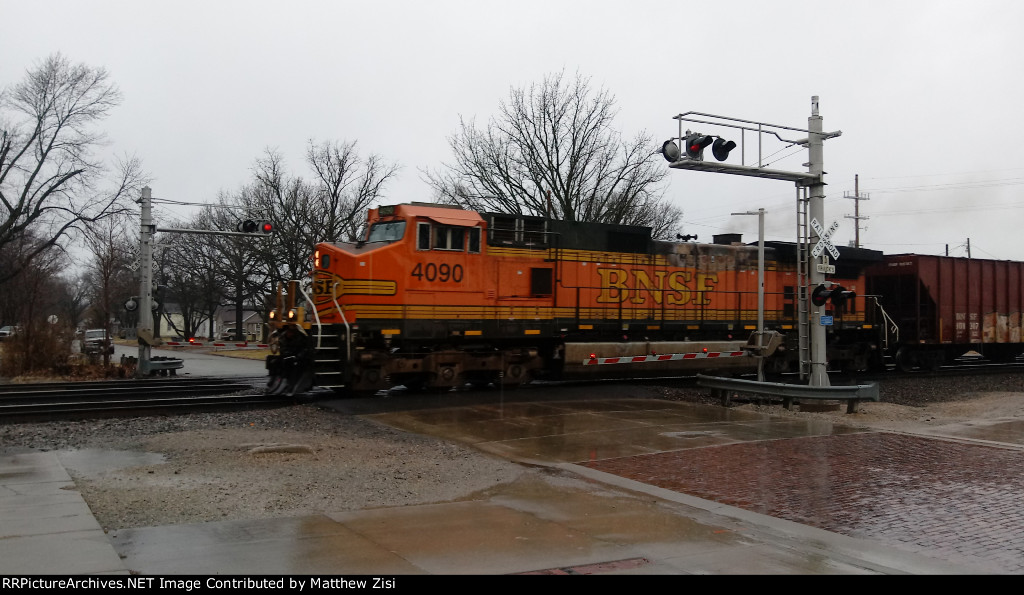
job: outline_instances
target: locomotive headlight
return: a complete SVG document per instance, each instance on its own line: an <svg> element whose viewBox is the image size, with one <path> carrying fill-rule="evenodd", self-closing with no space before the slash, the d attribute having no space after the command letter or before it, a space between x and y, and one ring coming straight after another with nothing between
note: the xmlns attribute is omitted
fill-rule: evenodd
<svg viewBox="0 0 1024 595"><path fill-rule="evenodd" d="M315 250L314 253L314 267L319 268L321 264L320 250Z"/></svg>
<svg viewBox="0 0 1024 595"><path fill-rule="evenodd" d="M297 313L295 309L289 309L287 313L287 320L290 322L294 322L297 318Z"/></svg>

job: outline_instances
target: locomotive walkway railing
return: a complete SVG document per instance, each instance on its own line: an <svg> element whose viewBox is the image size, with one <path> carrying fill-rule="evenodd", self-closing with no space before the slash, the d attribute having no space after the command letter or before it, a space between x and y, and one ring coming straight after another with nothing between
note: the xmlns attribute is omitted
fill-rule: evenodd
<svg viewBox="0 0 1024 595"><path fill-rule="evenodd" d="M717 392L722 401L723 406L729 406L733 393L760 394L782 398L785 409L790 409L793 402L805 399L818 400L847 400L847 413L856 413L859 401L880 401L880 395L877 382L863 385L820 387L816 386L763 382L740 379L707 376L697 374L698 386L712 389L713 396Z"/></svg>

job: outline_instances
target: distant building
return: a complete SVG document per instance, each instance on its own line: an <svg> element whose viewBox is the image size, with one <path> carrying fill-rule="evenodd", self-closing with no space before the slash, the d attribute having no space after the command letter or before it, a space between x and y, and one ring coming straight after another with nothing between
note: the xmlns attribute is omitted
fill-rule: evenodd
<svg viewBox="0 0 1024 595"><path fill-rule="evenodd" d="M251 341L263 340L263 328L264 324L260 311L246 307L242 313L242 327L244 330L246 340ZM218 339L228 339L225 334L237 327L235 320L236 316L236 312L234 307L223 307L218 310L215 317Z"/></svg>

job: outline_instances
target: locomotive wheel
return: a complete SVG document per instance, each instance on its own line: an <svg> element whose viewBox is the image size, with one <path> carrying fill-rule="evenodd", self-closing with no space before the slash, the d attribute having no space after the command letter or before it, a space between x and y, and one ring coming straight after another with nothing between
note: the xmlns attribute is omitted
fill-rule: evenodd
<svg viewBox="0 0 1024 595"><path fill-rule="evenodd" d="M306 393L312 386L313 375L311 371L307 369L296 369L291 375L287 383L286 392L288 396L292 397L298 394Z"/></svg>
<svg viewBox="0 0 1024 595"><path fill-rule="evenodd" d="M286 380L281 376L271 376L268 384L265 393L269 395L277 395L283 392L287 385Z"/></svg>

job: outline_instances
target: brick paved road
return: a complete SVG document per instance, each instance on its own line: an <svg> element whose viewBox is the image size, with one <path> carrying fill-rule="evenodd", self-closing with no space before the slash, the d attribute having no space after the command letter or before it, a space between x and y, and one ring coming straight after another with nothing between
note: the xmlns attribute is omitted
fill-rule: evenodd
<svg viewBox="0 0 1024 595"><path fill-rule="evenodd" d="M759 441L581 463L588 467L671 490L856 537L873 539L889 545L957 562L962 561L989 567L995 572L1024 573L1024 451L915 436L870 432L864 433Z"/></svg>

